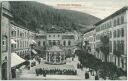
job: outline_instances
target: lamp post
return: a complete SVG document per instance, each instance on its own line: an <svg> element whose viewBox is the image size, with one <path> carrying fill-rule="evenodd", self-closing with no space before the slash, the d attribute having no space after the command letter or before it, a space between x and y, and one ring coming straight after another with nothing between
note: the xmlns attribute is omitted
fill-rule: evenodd
<svg viewBox="0 0 128 81"><path fill-rule="evenodd" d="M33 44L30 44L30 70L31 68L32 56L31 51L32 53L32 48Z"/></svg>

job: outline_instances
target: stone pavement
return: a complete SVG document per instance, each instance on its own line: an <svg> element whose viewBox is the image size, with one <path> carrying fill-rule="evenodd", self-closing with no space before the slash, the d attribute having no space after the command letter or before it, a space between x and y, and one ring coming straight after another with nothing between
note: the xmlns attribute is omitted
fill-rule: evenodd
<svg viewBox="0 0 128 81"><path fill-rule="evenodd" d="M35 73L32 73L36 71L34 70L35 68L35 67L39 66L43 66L43 63L45 67L46 66L43 61L42 63L37 65L37 66L31 68L31 70L26 70L25 68L22 72L22 73L17 79L17 80L21 79L19 80L85 80L85 72L88 70L85 68L82 69L84 70L78 69L77 68L77 64L79 63L78 58L77 56L72 62L72 58L68 58L67 61L66 65L70 65L74 66L75 69L77 69L77 75L48 75L45 77L43 77L43 75L38 76L37 77ZM90 76L89 80L94 80L95 79L93 75L92 77L91 74L89 74Z"/></svg>

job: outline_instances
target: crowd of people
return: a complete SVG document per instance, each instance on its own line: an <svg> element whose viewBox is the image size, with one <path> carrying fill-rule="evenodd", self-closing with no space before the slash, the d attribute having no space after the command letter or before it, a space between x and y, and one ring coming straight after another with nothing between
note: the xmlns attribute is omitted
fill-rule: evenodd
<svg viewBox="0 0 128 81"><path fill-rule="evenodd" d="M48 70L43 68L44 69L40 68L38 68L34 71L36 71L36 75L38 75L36 76L43 75L45 78L47 74L52 75L77 75L77 71L76 70L68 69L61 70L59 69L52 69Z"/></svg>

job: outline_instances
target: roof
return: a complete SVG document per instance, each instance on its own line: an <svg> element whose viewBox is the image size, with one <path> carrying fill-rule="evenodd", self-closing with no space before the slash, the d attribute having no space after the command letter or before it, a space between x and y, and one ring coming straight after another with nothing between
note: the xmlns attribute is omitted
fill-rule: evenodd
<svg viewBox="0 0 128 81"><path fill-rule="evenodd" d="M46 35L40 35L35 37L37 39L46 39L47 38Z"/></svg>
<svg viewBox="0 0 128 81"><path fill-rule="evenodd" d="M17 22L11 21L10 22L11 24L18 27L19 28L21 28L32 32L36 32L35 31L30 29L26 27L16 23Z"/></svg>
<svg viewBox="0 0 128 81"><path fill-rule="evenodd" d="M96 28L92 28L84 32L84 34L94 30Z"/></svg>
<svg viewBox="0 0 128 81"><path fill-rule="evenodd" d="M74 35L64 35L63 34L62 39L74 39Z"/></svg>
<svg viewBox="0 0 128 81"><path fill-rule="evenodd" d="M11 53L11 67L13 67L22 63L26 61L15 53Z"/></svg>
<svg viewBox="0 0 128 81"><path fill-rule="evenodd" d="M100 21L93 25L95 25L96 26L108 20L109 19L114 17L126 11L127 9L128 11L128 6L126 6L122 8L109 16Z"/></svg>
<svg viewBox="0 0 128 81"><path fill-rule="evenodd" d="M48 51L64 51L58 47L59 46L55 46L51 47Z"/></svg>

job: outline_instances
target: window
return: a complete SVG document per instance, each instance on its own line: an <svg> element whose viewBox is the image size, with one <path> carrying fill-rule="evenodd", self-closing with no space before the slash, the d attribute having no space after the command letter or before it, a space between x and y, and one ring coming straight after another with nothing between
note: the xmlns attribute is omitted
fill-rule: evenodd
<svg viewBox="0 0 128 81"><path fill-rule="evenodd" d="M114 19L114 26L116 26L116 19Z"/></svg>
<svg viewBox="0 0 128 81"><path fill-rule="evenodd" d="M49 45L52 45L51 40L49 40Z"/></svg>
<svg viewBox="0 0 128 81"><path fill-rule="evenodd" d="M108 24L107 22L107 28L111 27L110 26L109 22Z"/></svg>
<svg viewBox="0 0 128 81"><path fill-rule="evenodd" d="M115 39L116 35L116 31L115 29L113 33L115 33L113 35L115 36L113 36Z"/></svg>
<svg viewBox="0 0 128 81"><path fill-rule="evenodd" d="M120 30L118 28L117 33L117 37L120 37Z"/></svg>
<svg viewBox="0 0 128 81"><path fill-rule="evenodd" d="M43 41L43 46L45 46L45 41Z"/></svg>
<svg viewBox="0 0 128 81"><path fill-rule="evenodd" d="M120 47L121 45L120 49L122 50L122 54L124 54L124 42L125 41L121 40L121 44Z"/></svg>
<svg viewBox="0 0 128 81"><path fill-rule="evenodd" d="M51 37L51 35L48 36Z"/></svg>
<svg viewBox="0 0 128 81"><path fill-rule="evenodd" d="M71 45L71 41L68 41L68 45L70 46Z"/></svg>
<svg viewBox="0 0 128 81"><path fill-rule="evenodd" d="M15 32L11 31L11 36L13 36L13 33Z"/></svg>
<svg viewBox="0 0 128 81"><path fill-rule="evenodd" d="M56 45L56 41L54 39L53 41L53 45Z"/></svg>
<svg viewBox="0 0 128 81"><path fill-rule="evenodd" d="M20 31L20 37L22 37L22 33Z"/></svg>
<svg viewBox="0 0 128 81"><path fill-rule="evenodd" d="M22 47L22 42L20 40L20 47Z"/></svg>
<svg viewBox="0 0 128 81"><path fill-rule="evenodd" d="M116 50L116 41L114 41L113 46L114 48L112 49Z"/></svg>
<svg viewBox="0 0 128 81"><path fill-rule="evenodd" d="M63 45L66 46L66 41L63 41Z"/></svg>
<svg viewBox="0 0 128 81"><path fill-rule="evenodd" d="M19 37L19 31L18 29L17 34Z"/></svg>
<svg viewBox="0 0 128 81"><path fill-rule="evenodd" d="M122 68L124 68L124 60L122 59L121 58Z"/></svg>
<svg viewBox="0 0 128 81"><path fill-rule="evenodd" d="M109 41L109 51L112 52L112 41Z"/></svg>
<svg viewBox="0 0 128 81"><path fill-rule="evenodd" d="M121 36L124 37L124 28L121 28Z"/></svg>
<svg viewBox="0 0 128 81"><path fill-rule="evenodd" d="M117 21L117 25L120 25L120 19L118 17Z"/></svg>
<svg viewBox="0 0 128 81"><path fill-rule="evenodd" d="M58 45L60 45L60 41L58 39Z"/></svg>
<svg viewBox="0 0 128 81"><path fill-rule="evenodd" d="M57 36L60 37L60 35Z"/></svg>
<svg viewBox="0 0 128 81"><path fill-rule="evenodd" d="M111 20L110 22L110 28L112 25Z"/></svg>
<svg viewBox="0 0 128 81"><path fill-rule="evenodd" d="M7 45L6 44L6 40L3 40L2 43L3 46Z"/></svg>
<svg viewBox="0 0 128 81"><path fill-rule="evenodd" d="M121 16L121 24L125 23L124 22L124 16Z"/></svg>
<svg viewBox="0 0 128 81"><path fill-rule="evenodd" d="M55 35L52 36L55 37Z"/></svg>
<svg viewBox="0 0 128 81"><path fill-rule="evenodd" d="M109 33L109 38L113 37L112 36L111 30Z"/></svg>
<svg viewBox="0 0 128 81"><path fill-rule="evenodd" d="M38 45L39 46L40 46L41 42L39 40Z"/></svg>
<svg viewBox="0 0 128 81"><path fill-rule="evenodd" d="M121 49L120 48L120 41L118 39L117 44L117 50Z"/></svg>
<svg viewBox="0 0 128 81"><path fill-rule="evenodd" d="M19 40L17 40L17 48L19 48Z"/></svg>

